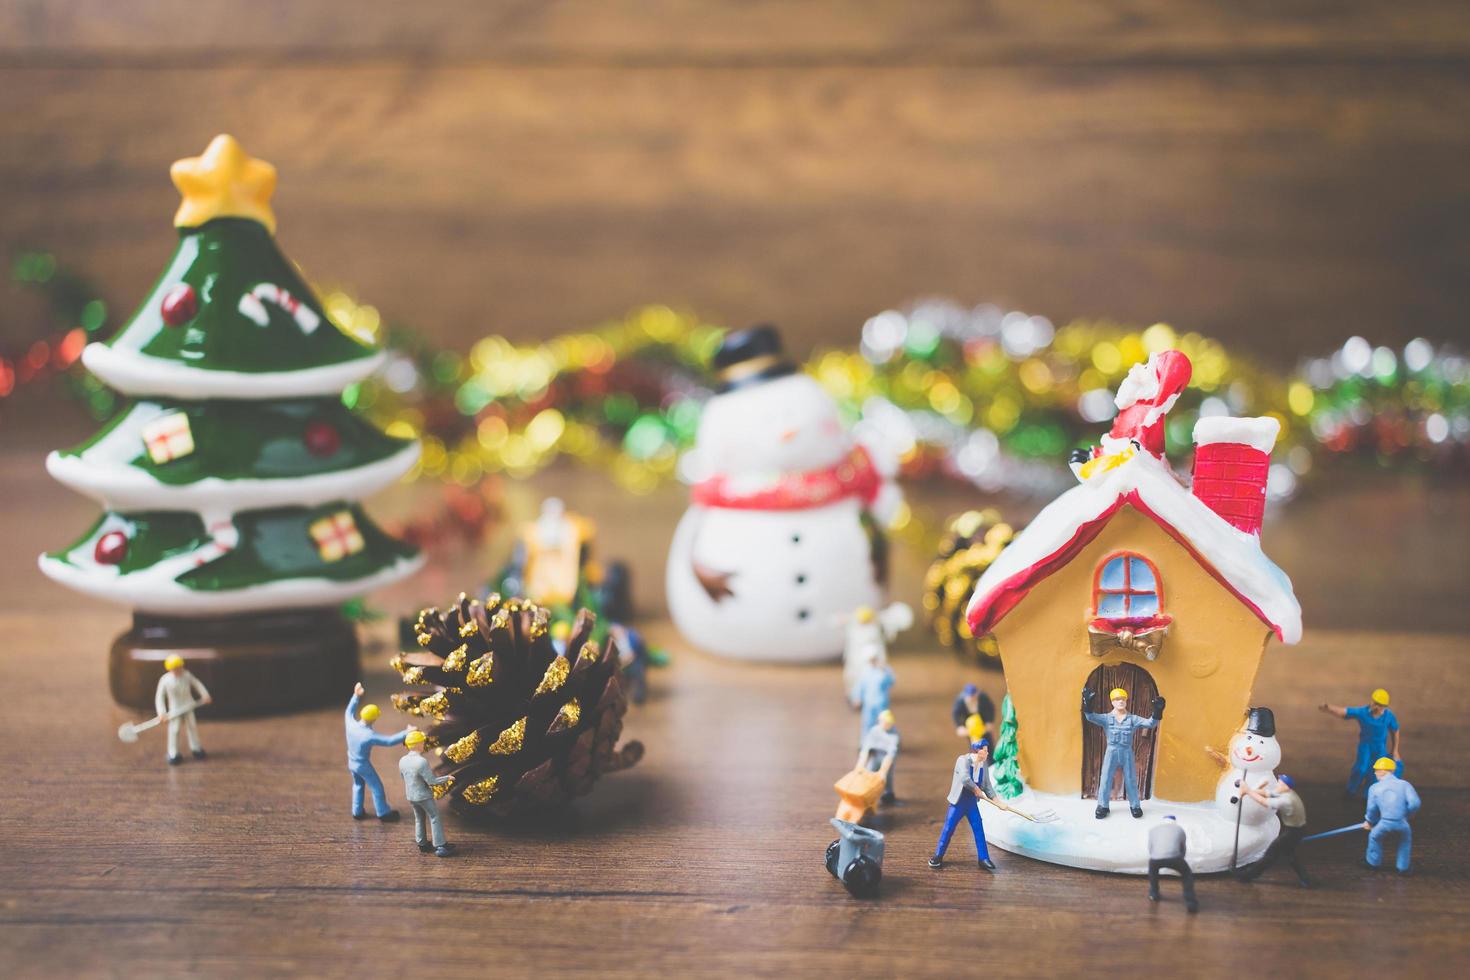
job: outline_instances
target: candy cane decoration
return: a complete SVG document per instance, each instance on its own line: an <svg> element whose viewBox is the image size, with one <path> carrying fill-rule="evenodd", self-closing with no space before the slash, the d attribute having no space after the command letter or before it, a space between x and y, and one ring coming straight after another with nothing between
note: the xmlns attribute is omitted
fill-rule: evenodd
<svg viewBox="0 0 1470 980"><path fill-rule="evenodd" d="M234 523L232 514L218 515L202 515L205 519L210 541L199 548L194 557L194 566L199 567L218 559L234 550L239 545L239 531Z"/></svg>
<svg viewBox="0 0 1470 980"><path fill-rule="evenodd" d="M285 289L271 283L261 283L241 297L238 308L239 312L263 328L269 324L269 316L264 304L268 302L275 304L292 316L298 326L304 334L312 334L320 324L320 317L313 311L304 305Z"/></svg>

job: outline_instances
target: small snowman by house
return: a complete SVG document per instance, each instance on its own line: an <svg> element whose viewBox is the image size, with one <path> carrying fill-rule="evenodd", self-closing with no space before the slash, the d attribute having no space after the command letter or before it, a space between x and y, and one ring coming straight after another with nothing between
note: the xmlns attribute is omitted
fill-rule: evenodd
<svg viewBox="0 0 1470 980"><path fill-rule="evenodd" d="M1004 729L995 754L1018 760L1022 786L1010 801L1017 810L1055 818L1037 824L1008 812L985 815L990 844L1053 863L1124 873L1146 872L1148 828L1169 815L1187 832L1190 865L1198 872L1218 871L1259 857L1279 831L1277 822L1242 806L1239 827L1222 765L1253 786L1268 782L1280 754L1268 710L1247 715L1254 680L1271 639L1294 645L1301 638L1301 611L1288 578L1264 553L1260 540L1270 456L1280 426L1276 418L1201 418L1195 425L1192 481L1186 487L1165 457L1166 417L1191 378L1191 362L1179 351L1160 351L1130 371L1117 392L1118 416L1097 448L1075 454L1071 463L1080 483L1049 504L996 558L976 583L966 616L974 636L992 635L1000 653L1016 724ZM1155 698L1166 698L1169 711L1156 728L1141 726L1130 736L1142 820L1096 819L1094 813L1125 794L1121 772L1101 786L1107 735L1078 711L1079 688L1100 705L1117 688L1127 692L1126 712L1150 719ZM1225 764L1214 762L1201 747L1225 745L1230 754Z"/></svg>
<svg viewBox="0 0 1470 980"><path fill-rule="evenodd" d="M1211 749L1206 753L1224 768L1216 788L1215 801L1219 812L1229 820L1256 825L1269 823L1275 812L1242 792L1242 784L1266 794L1276 783L1275 767L1281 762L1281 748L1277 740L1273 712L1269 708L1251 707L1244 723L1231 738L1226 753Z"/></svg>
<svg viewBox="0 0 1470 980"><path fill-rule="evenodd" d="M703 409L695 445L680 466L692 485L691 505L679 524L669 551L666 584L670 616L687 641L711 652L740 659L799 662L836 658L844 651L845 625L858 609L882 610L886 560L882 530L902 503L894 478L897 461L858 444L841 422L836 404L814 379L802 373L784 356L776 329L760 326L730 334L714 357L719 389Z"/></svg>

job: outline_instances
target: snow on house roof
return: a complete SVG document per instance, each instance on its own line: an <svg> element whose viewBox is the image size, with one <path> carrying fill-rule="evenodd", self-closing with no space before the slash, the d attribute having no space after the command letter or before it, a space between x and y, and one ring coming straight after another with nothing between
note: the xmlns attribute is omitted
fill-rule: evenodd
<svg viewBox="0 0 1470 980"><path fill-rule="evenodd" d="M966 615L975 636L989 632L1039 582L1066 563L1091 542L1122 506L1131 506L1154 521L1182 545L1233 594L1259 616L1285 644L1296 644L1301 638L1301 611L1288 576L1261 551L1258 537L1236 529L1183 487L1162 461L1142 451L1117 467L1097 474L1054 500L1002 551L977 582Z"/></svg>

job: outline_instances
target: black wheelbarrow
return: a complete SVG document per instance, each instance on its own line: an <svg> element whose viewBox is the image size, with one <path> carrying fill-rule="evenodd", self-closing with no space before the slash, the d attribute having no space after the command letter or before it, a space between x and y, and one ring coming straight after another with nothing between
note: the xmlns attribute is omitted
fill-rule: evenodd
<svg viewBox="0 0 1470 980"><path fill-rule="evenodd" d="M825 858L826 869L842 882L852 896L861 898L875 895L881 882L885 835L852 822L835 817L830 820L841 836L827 847Z"/></svg>

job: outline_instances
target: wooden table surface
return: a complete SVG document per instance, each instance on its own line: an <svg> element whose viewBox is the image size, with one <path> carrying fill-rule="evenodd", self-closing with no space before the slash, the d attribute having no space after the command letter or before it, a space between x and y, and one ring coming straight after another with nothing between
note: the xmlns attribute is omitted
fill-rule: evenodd
<svg viewBox="0 0 1470 980"><path fill-rule="evenodd" d="M927 867L957 746L946 714L955 689L972 678L998 699L1001 677L967 668L915 629L898 645L894 704L904 736L880 900L854 901L821 865L836 801L830 785L854 760L857 722L842 700L838 666L779 669L722 661L685 648L660 614L662 558L683 497L676 487L640 499L619 494L595 471L558 470L506 490L509 510L527 512L542 492L557 492L601 522L603 554L630 559L651 637L675 651L672 667L653 673L651 701L629 713L628 731L649 749L638 768L606 778L565 823L535 831L482 831L446 821L461 856L445 861L418 854L409 825L351 821L339 706L278 719L202 723L208 761L167 768L157 732L124 746L113 733L130 715L109 703L103 651L125 614L67 594L34 571L35 552L65 542L91 518L91 505L53 485L41 470L42 450L87 430L69 417L45 430L9 426L0 456L4 648L10 768L0 809L0 970L10 976L144 975L333 976L572 974L1076 975L1090 969L1218 976L1244 968L1273 976L1382 971L1395 975L1452 975L1470 965L1465 936L1470 798L1458 750L1465 737L1466 543L1470 506L1466 489L1407 480L1339 479L1279 513L1266 530L1267 545L1296 578L1306 606L1306 641L1269 651L1253 699L1276 709L1287 770L1297 775L1317 830L1360 819L1362 810L1337 798L1355 741L1352 726L1314 711L1317 701L1360 702L1373 686L1388 686L1405 727L1405 758L1425 805L1416 823L1413 878L1361 870L1361 835L1307 846L1317 888L1304 892L1282 871L1250 887L1214 877L1200 882L1201 914L1187 917L1170 881L1162 904L1150 905L1143 880L1063 869L1001 853L993 876L958 858L937 873ZM491 559L480 554L452 557L378 605L398 611L472 585ZM379 703L395 688L383 647L364 654L365 683ZM912 600L921 556L899 551L900 594ZM391 749L376 756L393 801L403 806ZM920 501L942 509L967 496L924 492ZM398 490L375 508L382 514L407 505Z"/></svg>

